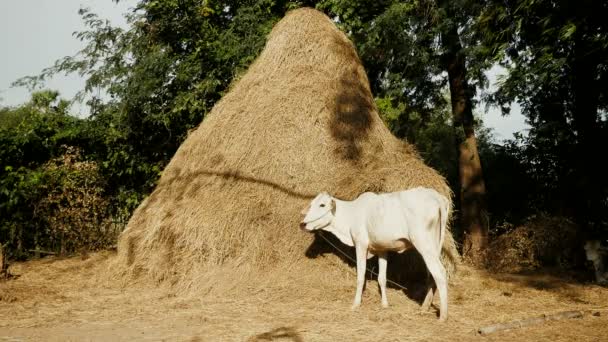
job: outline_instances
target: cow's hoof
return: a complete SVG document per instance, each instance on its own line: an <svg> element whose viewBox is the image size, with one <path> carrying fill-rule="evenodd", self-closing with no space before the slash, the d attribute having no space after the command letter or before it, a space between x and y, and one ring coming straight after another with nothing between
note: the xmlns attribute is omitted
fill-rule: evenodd
<svg viewBox="0 0 608 342"><path fill-rule="evenodd" d="M382 305L382 308L388 308L389 306L388 302L384 302L380 305Z"/></svg>
<svg viewBox="0 0 608 342"><path fill-rule="evenodd" d="M354 304L351 306L351 310L354 311L358 310L358 309L360 306L360 304Z"/></svg>

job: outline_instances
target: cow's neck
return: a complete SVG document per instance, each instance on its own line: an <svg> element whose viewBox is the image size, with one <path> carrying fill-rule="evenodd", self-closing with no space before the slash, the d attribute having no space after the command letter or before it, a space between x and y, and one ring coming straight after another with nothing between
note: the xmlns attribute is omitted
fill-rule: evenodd
<svg viewBox="0 0 608 342"><path fill-rule="evenodd" d="M348 202L335 199L336 207L334 218L330 225L323 229L333 234L343 243L349 246L355 246L353 241L349 223L344 214L349 211L345 208L348 206Z"/></svg>

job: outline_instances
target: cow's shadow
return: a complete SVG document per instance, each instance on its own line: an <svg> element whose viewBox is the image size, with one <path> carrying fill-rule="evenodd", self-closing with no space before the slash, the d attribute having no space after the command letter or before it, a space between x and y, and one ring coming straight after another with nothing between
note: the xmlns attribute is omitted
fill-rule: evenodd
<svg viewBox="0 0 608 342"><path fill-rule="evenodd" d="M429 286L432 285L427 278L427 270L423 260L419 253L414 249L410 249L400 254L392 252L388 254L387 281L387 287L400 290L410 299L422 304ZM340 258L344 264L356 271L356 261L355 248L347 246L338 240L333 234L321 231L315 233L314 240L305 252L306 257L313 259L325 254L333 254ZM366 279L371 279L377 282L378 262L378 258L375 256L367 261ZM368 286L369 281L366 281L366 286Z"/></svg>

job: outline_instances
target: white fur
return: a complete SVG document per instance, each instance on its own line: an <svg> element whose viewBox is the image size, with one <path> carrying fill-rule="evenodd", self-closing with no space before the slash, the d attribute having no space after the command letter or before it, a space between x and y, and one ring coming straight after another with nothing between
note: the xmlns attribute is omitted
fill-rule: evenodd
<svg viewBox="0 0 608 342"><path fill-rule="evenodd" d="M608 254L608 250L604 247L602 247L600 241L596 240L590 240L585 243L584 247L586 254L587 260L591 261L593 264L595 272L596 280L599 284L608 284L608 272L605 268L604 260Z"/></svg>
<svg viewBox="0 0 608 342"><path fill-rule="evenodd" d="M400 253L413 246L418 250L434 280L440 297L440 320L447 320L447 282L446 271L440 260L441 250L447 227L449 199L432 189L419 187L410 190L384 194L364 193L352 201L339 200L324 192L311 201L309 208L301 213L305 215L300 227L309 231L321 229L332 233L344 244L355 247L357 258L357 286L353 308L360 306L365 279L366 259L378 254L379 269L378 280L380 286L383 306L388 306L386 287L387 252L392 251ZM433 298L433 288L430 287L422 308L429 308Z"/></svg>

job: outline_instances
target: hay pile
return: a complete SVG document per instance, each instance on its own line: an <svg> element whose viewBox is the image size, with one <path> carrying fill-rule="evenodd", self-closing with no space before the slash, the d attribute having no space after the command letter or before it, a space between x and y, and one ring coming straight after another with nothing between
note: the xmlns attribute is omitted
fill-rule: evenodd
<svg viewBox="0 0 608 342"><path fill-rule="evenodd" d="M488 249L486 265L490 270L497 272L509 272L513 273L533 270L543 267L555 267L565 270L573 269L581 266L584 262L583 243L580 239L580 228L572 221L564 217L553 217L542 214L528 218L526 222L501 235L492 241Z"/></svg>
<svg viewBox="0 0 608 342"><path fill-rule="evenodd" d="M313 243L313 236L299 231L300 212L318 192L327 191L339 198L353 199L364 191L393 191L418 186L432 187L449 196L450 191L443 177L425 165L412 147L391 135L376 111L366 74L351 42L324 14L312 9L299 9L289 13L274 28L261 55L214 108L201 125L189 135L165 169L156 189L137 209L119 240L118 270L129 275L142 275L188 288L197 288L210 270L217 270L220 264L257 271L285 265L306 265L311 274L323 272L323 260L309 261L305 255ZM458 257L452 237L449 233L444 250L453 258Z"/></svg>

